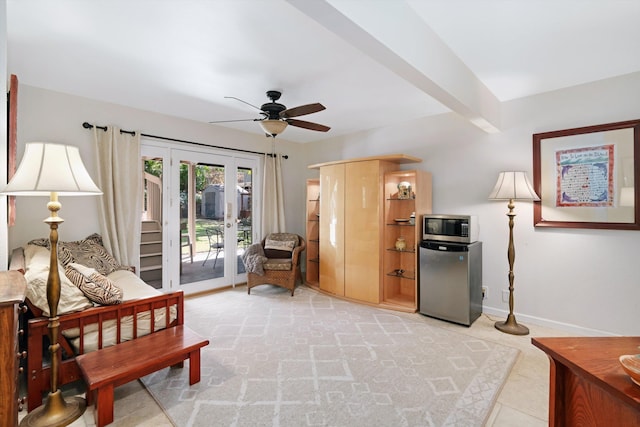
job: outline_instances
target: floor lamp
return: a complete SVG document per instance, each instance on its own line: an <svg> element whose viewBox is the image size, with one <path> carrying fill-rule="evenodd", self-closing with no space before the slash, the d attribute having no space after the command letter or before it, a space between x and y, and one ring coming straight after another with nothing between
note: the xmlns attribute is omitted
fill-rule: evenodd
<svg viewBox="0 0 640 427"><path fill-rule="evenodd" d="M47 300L49 308L49 320L48 324L50 343L49 350L51 358L51 389L47 400L44 404L32 411L21 421L20 426L66 426L81 416L86 408L86 401L78 397L64 399L58 385L58 378L61 358L58 340L59 328L59 319L57 314L61 291L61 286L57 257L58 227L64 220L57 215L61 205L58 199L58 195L71 196L94 195L102 194L89 175L84 166L77 147L47 143L36 142L26 144L24 156L14 176L0 193L7 195L24 196L49 196L51 201L46 205L51 215L43 221L50 226L50 267L47 282Z"/></svg>
<svg viewBox="0 0 640 427"><path fill-rule="evenodd" d="M525 172L519 171L513 171L509 172L500 172L498 179L494 188L489 197L490 200L508 200L509 234L508 256L509 268L509 313L507 319L503 322L500 321L495 323L495 327L499 330L503 332L515 335L526 335L530 332L527 327L517 323L513 312L514 304L514 277L513 268L515 257L515 249L513 239L513 235L514 217L517 215L513 212L514 206L514 200L519 200L536 201L540 200L527 177Z"/></svg>

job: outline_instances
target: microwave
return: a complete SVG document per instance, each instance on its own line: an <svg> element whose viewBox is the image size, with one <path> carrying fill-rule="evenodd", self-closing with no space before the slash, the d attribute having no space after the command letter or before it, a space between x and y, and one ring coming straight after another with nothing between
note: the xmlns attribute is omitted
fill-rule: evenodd
<svg viewBox="0 0 640 427"><path fill-rule="evenodd" d="M477 216L471 215L454 215L432 214L423 215L423 240L430 240L447 242L466 243L472 243L478 240L479 229Z"/></svg>

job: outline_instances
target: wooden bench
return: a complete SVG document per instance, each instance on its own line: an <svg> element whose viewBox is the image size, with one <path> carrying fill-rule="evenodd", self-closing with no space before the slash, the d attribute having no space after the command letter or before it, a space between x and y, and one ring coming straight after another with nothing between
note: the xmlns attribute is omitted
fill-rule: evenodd
<svg viewBox="0 0 640 427"><path fill-rule="evenodd" d="M184 325L173 327L156 332L140 338L78 356L76 360L87 384L87 398L89 402L95 400L95 413L96 425L100 427L113 422L114 388L169 366L181 366L184 360L189 359L189 382L191 386L200 381L200 349L209 344L208 340L202 338Z"/></svg>

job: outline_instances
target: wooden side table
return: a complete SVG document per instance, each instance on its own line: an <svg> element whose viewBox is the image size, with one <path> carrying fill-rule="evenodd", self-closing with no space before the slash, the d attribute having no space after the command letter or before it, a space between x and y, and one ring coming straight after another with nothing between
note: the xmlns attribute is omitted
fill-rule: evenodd
<svg viewBox="0 0 640 427"><path fill-rule="evenodd" d="M23 400L18 397L18 385L20 365L20 360L27 356L19 347L19 316L21 311L20 304L24 301L26 289L26 283L23 275L16 271L1 271L0 276L0 422L4 426L18 426L18 411L22 408Z"/></svg>
<svg viewBox="0 0 640 427"><path fill-rule="evenodd" d="M532 338L532 343L546 353L550 359L549 427L579 426L640 426L640 386L634 384L622 368L618 359L620 355L640 353L640 337L564 337L560 338Z"/></svg>

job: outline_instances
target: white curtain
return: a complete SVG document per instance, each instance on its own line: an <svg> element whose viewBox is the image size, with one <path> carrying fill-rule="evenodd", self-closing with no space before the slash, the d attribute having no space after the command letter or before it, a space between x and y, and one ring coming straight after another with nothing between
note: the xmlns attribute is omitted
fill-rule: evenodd
<svg viewBox="0 0 640 427"><path fill-rule="evenodd" d="M142 180L140 146L140 132L135 132L134 136L127 133L121 133L118 127L108 126L106 132L94 126L93 130L97 156L96 161L99 170L98 185L104 195L100 197L99 218L104 246L120 264L134 266L139 271L140 236L141 222L141 186Z"/></svg>
<svg viewBox="0 0 640 427"><path fill-rule="evenodd" d="M284 209L284 194L282 176L282 156L279 154L265 155L264 160L264 168L263 190L262 194L263 198L262 217L262 231L264 237L270 233L275 232L286 232Z"/></svg>

